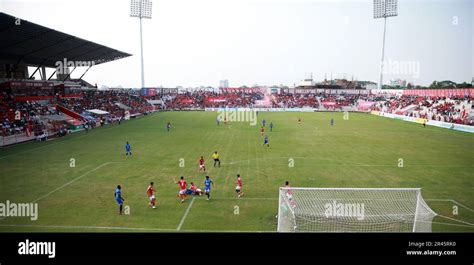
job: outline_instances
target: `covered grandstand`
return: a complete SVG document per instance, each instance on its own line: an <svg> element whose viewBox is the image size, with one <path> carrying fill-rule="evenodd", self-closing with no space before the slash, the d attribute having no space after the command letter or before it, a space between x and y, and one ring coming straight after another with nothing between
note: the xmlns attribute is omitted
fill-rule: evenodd
<svg viewBox="0 0 474 265"><path fill-rule="evenodd" d="M100 64L132 56L130 54L99 44L49 28L9 15L5 13L0 13L0 39L2 40L0 44L0 79L31 79L35 72L43 69L47 67L56 68L65 60L73 62L89 62L91 66ZM33 66L37 67L36 71L28 76L27 66ZM59 81L68 81L70 73L60 75ZM51 80L52 76L48 78L42 75L42 80Z"/></svg>
<svg viewBox="0 0 474 265"><path fill-rule="evenodd" d="M84 93L90 89L95 90L97 85L93 85L82 79L89 69L93 66L132 56L130 54L87 40L46 27L34 23L5 13L0 13L0 86L0 114L2 138L0 145L5 145L28 140L37 139L39 135L50 135L64 130L63 126L57 123L52 123L41 117L51 117L51 115L63 115L63 118L59 117L55 120L71 121L70 128L78 128L87 121L83 120L83 116L63 105L72 101L84 100ZM71 74L77 69L85 69L77 79L72 79ZM46 75L46 68L53 68L54 72L50 76ZM33 72L29 74L29 68L35 68ZM39 72L40 80L34 78ZM64 123L64 127L68 127L68 123Z"/></svg>

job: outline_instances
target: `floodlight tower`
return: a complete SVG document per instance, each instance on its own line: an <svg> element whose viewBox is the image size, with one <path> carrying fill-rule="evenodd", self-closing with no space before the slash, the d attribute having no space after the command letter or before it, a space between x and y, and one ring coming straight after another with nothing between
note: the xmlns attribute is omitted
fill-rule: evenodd
<svg viewBox="0 0 474 265"><path fill-rule="evenodd" d="M378 90L382 89L383 85L382 86L383 78L383 71L384 53L385 45L386 25L387 17L392 17L397 16L398 8L398 0L374 0L374 19L383 18L384 18L384 24L383 39L382 52L381 65L380 80Z"/></svg>
<svg viewBox="0 0 474 265"><path fill-rule="evenodd" d="M131 9L130 16L133 17L138 17L140 22L140 36L141 70L141 88L145 88L144 70L143 47L142 24L142 18L151 19L152 17L152 4L151 0L131 0Z"/></svg>

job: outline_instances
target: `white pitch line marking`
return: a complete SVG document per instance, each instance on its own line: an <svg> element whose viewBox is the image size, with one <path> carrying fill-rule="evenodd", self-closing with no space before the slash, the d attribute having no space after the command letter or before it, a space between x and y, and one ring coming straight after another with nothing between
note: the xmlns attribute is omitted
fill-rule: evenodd
<svg viewBox="0 0 474 265"><path fill-rule="evenodd" d="M80 179L94 171L95 171L111 163L112 162L106 162L102 164L91 170L90 170L83 174L75 178L59 187L40 197L33 201L32 203L34 203L38 201L47 197L53 193L54 193L66 187Z"/></svg>
<svg viewBox="0 0 474 265"><path fill-rule="evenodd" d="M147 228L137 227L119 227L97 226L78 226L56 225L39 225L17 224L19 225L11 224L0 224L0 227L18 227L41 228L47 228L70 229L93 229L116 230L122 230L153 231L176 232L176 229ZM189 230L180 230L180 232L198 232L221 233L273 233L277 231L275 231L245 230L240 231L236 230L195 230L191 229Z"/></svg>
<svg viewBox="0 0 474 265"><path fill-rule="evenodd" d="M474 224L464 221L449 217L442 215L438 215L440 214L436 215L442 218L446 218L446 219L462 223L468 225L472 227L474 227Z"/></svg>
<svg viewBox="0 0 474 265"><path fill-rule="evenodd" d="M456 201L457 200L449 199L426 199L426 201L436 201L447 202L451 202L460 206L472 212L474 212L474 210L467 206Z"/></svg>
<svg viewBox="0 0 474 265"><path fill-rule="evenodd" d="M91 170L90 170L83 174L75 178L59 187L51 191L46 194L41 196L33 201L31 202L34 203L35 203L40 200L45 198L54 193L66 187L80 179L94 171L99 169L106 165L107 165L112 162L106 162L102 164ZM5 216L1 218L0 219L1 220L2 220L7 217Z"/></svg>
<svg viewBox="0 0 474 265"><path fill-rule="evenodd" d="M467 227L471 228L474 226L470 225L466 225L456 224L451 223L435 222L434 221L430 223L437 224L451 226L463 227Z"/></svg>
<svg viewBox="0 0 474 265"><path fill-rule="evenodd" d="M52 145L60 143L65 141L64 139L63 141L59 141L43 145L39 146L29 149L24 150L11 154L3 156L0 157L0 160L6 158L20 154L25 153L23 152L28 152L39 149L51 146ZM81 135L81 136L66 139L66 140L78 138L83 136L85 135Z"/></svg>
<svg viewBox="0 0 474 265"><path fill-rule="evenodd" d="M178 226L176 230L178 230L179 231L184 223L185 220L194 202L195 198L195 196L191 201L191 202L187 208Z"/></svg>
<svg viewBox="0 0 474 265"><path fill-rule="evenodd" d="M236 197L232 198L218 197L212 197L213 202L214 201L227 200L278 200L278 197L271 198L267 198L249 197L239 197L241 198ZM192 199L202 199L200 198L204 199L204 197L195 197Z"/></svg>
<svg viewBox="0 0 474 265"><path fill-rule="evenodd" d="M143 231L148 231L171 232L176 232L176 229L147 228L137 227L119 227L97 226L78 226L56 225L39 225L17 224L0 224L0 227L17 227L40 228L46 228L69 229L92 229L115 230L120 230ZM277 231L245 230L240 231L236 230L207 230L191 229L189 230L180 230L180 232L195 232L218 233L274 233ZM449 223L437 222L434 221L430 223L444 225L462 227L467 227L472 228L472 225L465 225Z"/></svg>
<svg viewBox="0 0 474 265"><path fill-rule="evenodd" d="M327 167L333 166L336 167L352 167L356 166L365 167L398 167L394 164L366 164L350 161L349 160L348 164L328 164L330 165L323 164L320 166ZM406 164L403 166L416 167L430 167L451 168L471 168L474 166L451 165L427 164ZM281 159L287 159L291 156L287 157L271 157L251 159L243 160L231 161L227 163L221 163L224 165L234 165L240 163L252 161L264 160ZM335 161L339 162L340 160L331 159L314 157L291 157L297 159L318 160Z"/></svg>
<svg viewBox="0 0 474 265"><path fill-rule="evenodd" d="M78 135L80 132L76 132L77 133L77 137L75 134L68 138L62 138L65 140L59 139L54 141L54 142L36 147L29 149L23 150L15 153L0 157L0 160L5 158L20 154L26 152L30 152L30 151L39 149L60 143L66 142L67 141L81 138L87 135L87 134ZM107 130L113 128L119 128L115 126L108 126L110 127L101 128L100 132L101 131ZM21 144L23 143L18 143Z"/></svg>
<svg viewBox="0 0 474 265"><path fill-rule="evenodd" d="M0 224L0 227L20 227L41 228L52 228L73 229L94 229L115 230L135 230L144 231L148 230L155 231L175 231L174 229L170 229L150 228L126 227L119 227L97 226L77 226L55 225L24 225Z"/></svg>

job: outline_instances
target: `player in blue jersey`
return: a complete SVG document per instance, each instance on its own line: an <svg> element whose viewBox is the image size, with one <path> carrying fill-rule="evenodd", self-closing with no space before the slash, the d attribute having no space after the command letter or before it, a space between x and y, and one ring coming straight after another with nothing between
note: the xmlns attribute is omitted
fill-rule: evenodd
<svg viewBox="0 0 474 265"><path fill-rule="evenodd" d="M125 200L122 196L121 187L119 184L115 190L115 194L114 195L116 200L119 205L119 214L122 215L123 209L123 201Z"/></svg>
<svg viewBox="0 0 474 265"><path fill-rule="evenodd" d="M126 142L125 149L126 153L126 157L128 157L129 154L131 158L132 155L131 148L131 147L129 143L130 142Z"/></svg>
<svg viewBox="0 0 474 265"><path fill-rule="evenodd" d="M268 148L269 146L269 144L268 135L265 135L264 140L264 145L263 143L264 147L266 144Z"/></svg>
<svg viewBox="0 0 474 265"><path fill-rule="evenodd" d="M205 193L207 196L207 200L210 200L211 184L212 186L213 182L209 177L210 176L206 176L206 178L204 182L205 188Z"/></svg>
<svg viewBox="0 0 474 265"><path fill-rule="evenodd" d="M273 128L273 124L271 121L269 125L270 131L271 133Z"/></svg>
<svg viewBox="0 0 474 265"><path fill-rule="evenodd" d="M264 118L262 121L262 127L265 127L266 123L266 121Z"/></svg>

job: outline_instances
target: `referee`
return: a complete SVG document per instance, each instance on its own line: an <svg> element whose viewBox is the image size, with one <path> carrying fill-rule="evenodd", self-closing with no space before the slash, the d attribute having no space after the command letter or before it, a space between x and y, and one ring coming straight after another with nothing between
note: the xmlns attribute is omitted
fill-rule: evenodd
<svg viewBox="0 0 474 265"><path fill-rule="evenodd" d="M214 167L216 167L216 163L218 163L218 167L220 167L220 163L221 163L219 159L219 155L217 151L215 151L212 156L214 160Z"/></svg>

